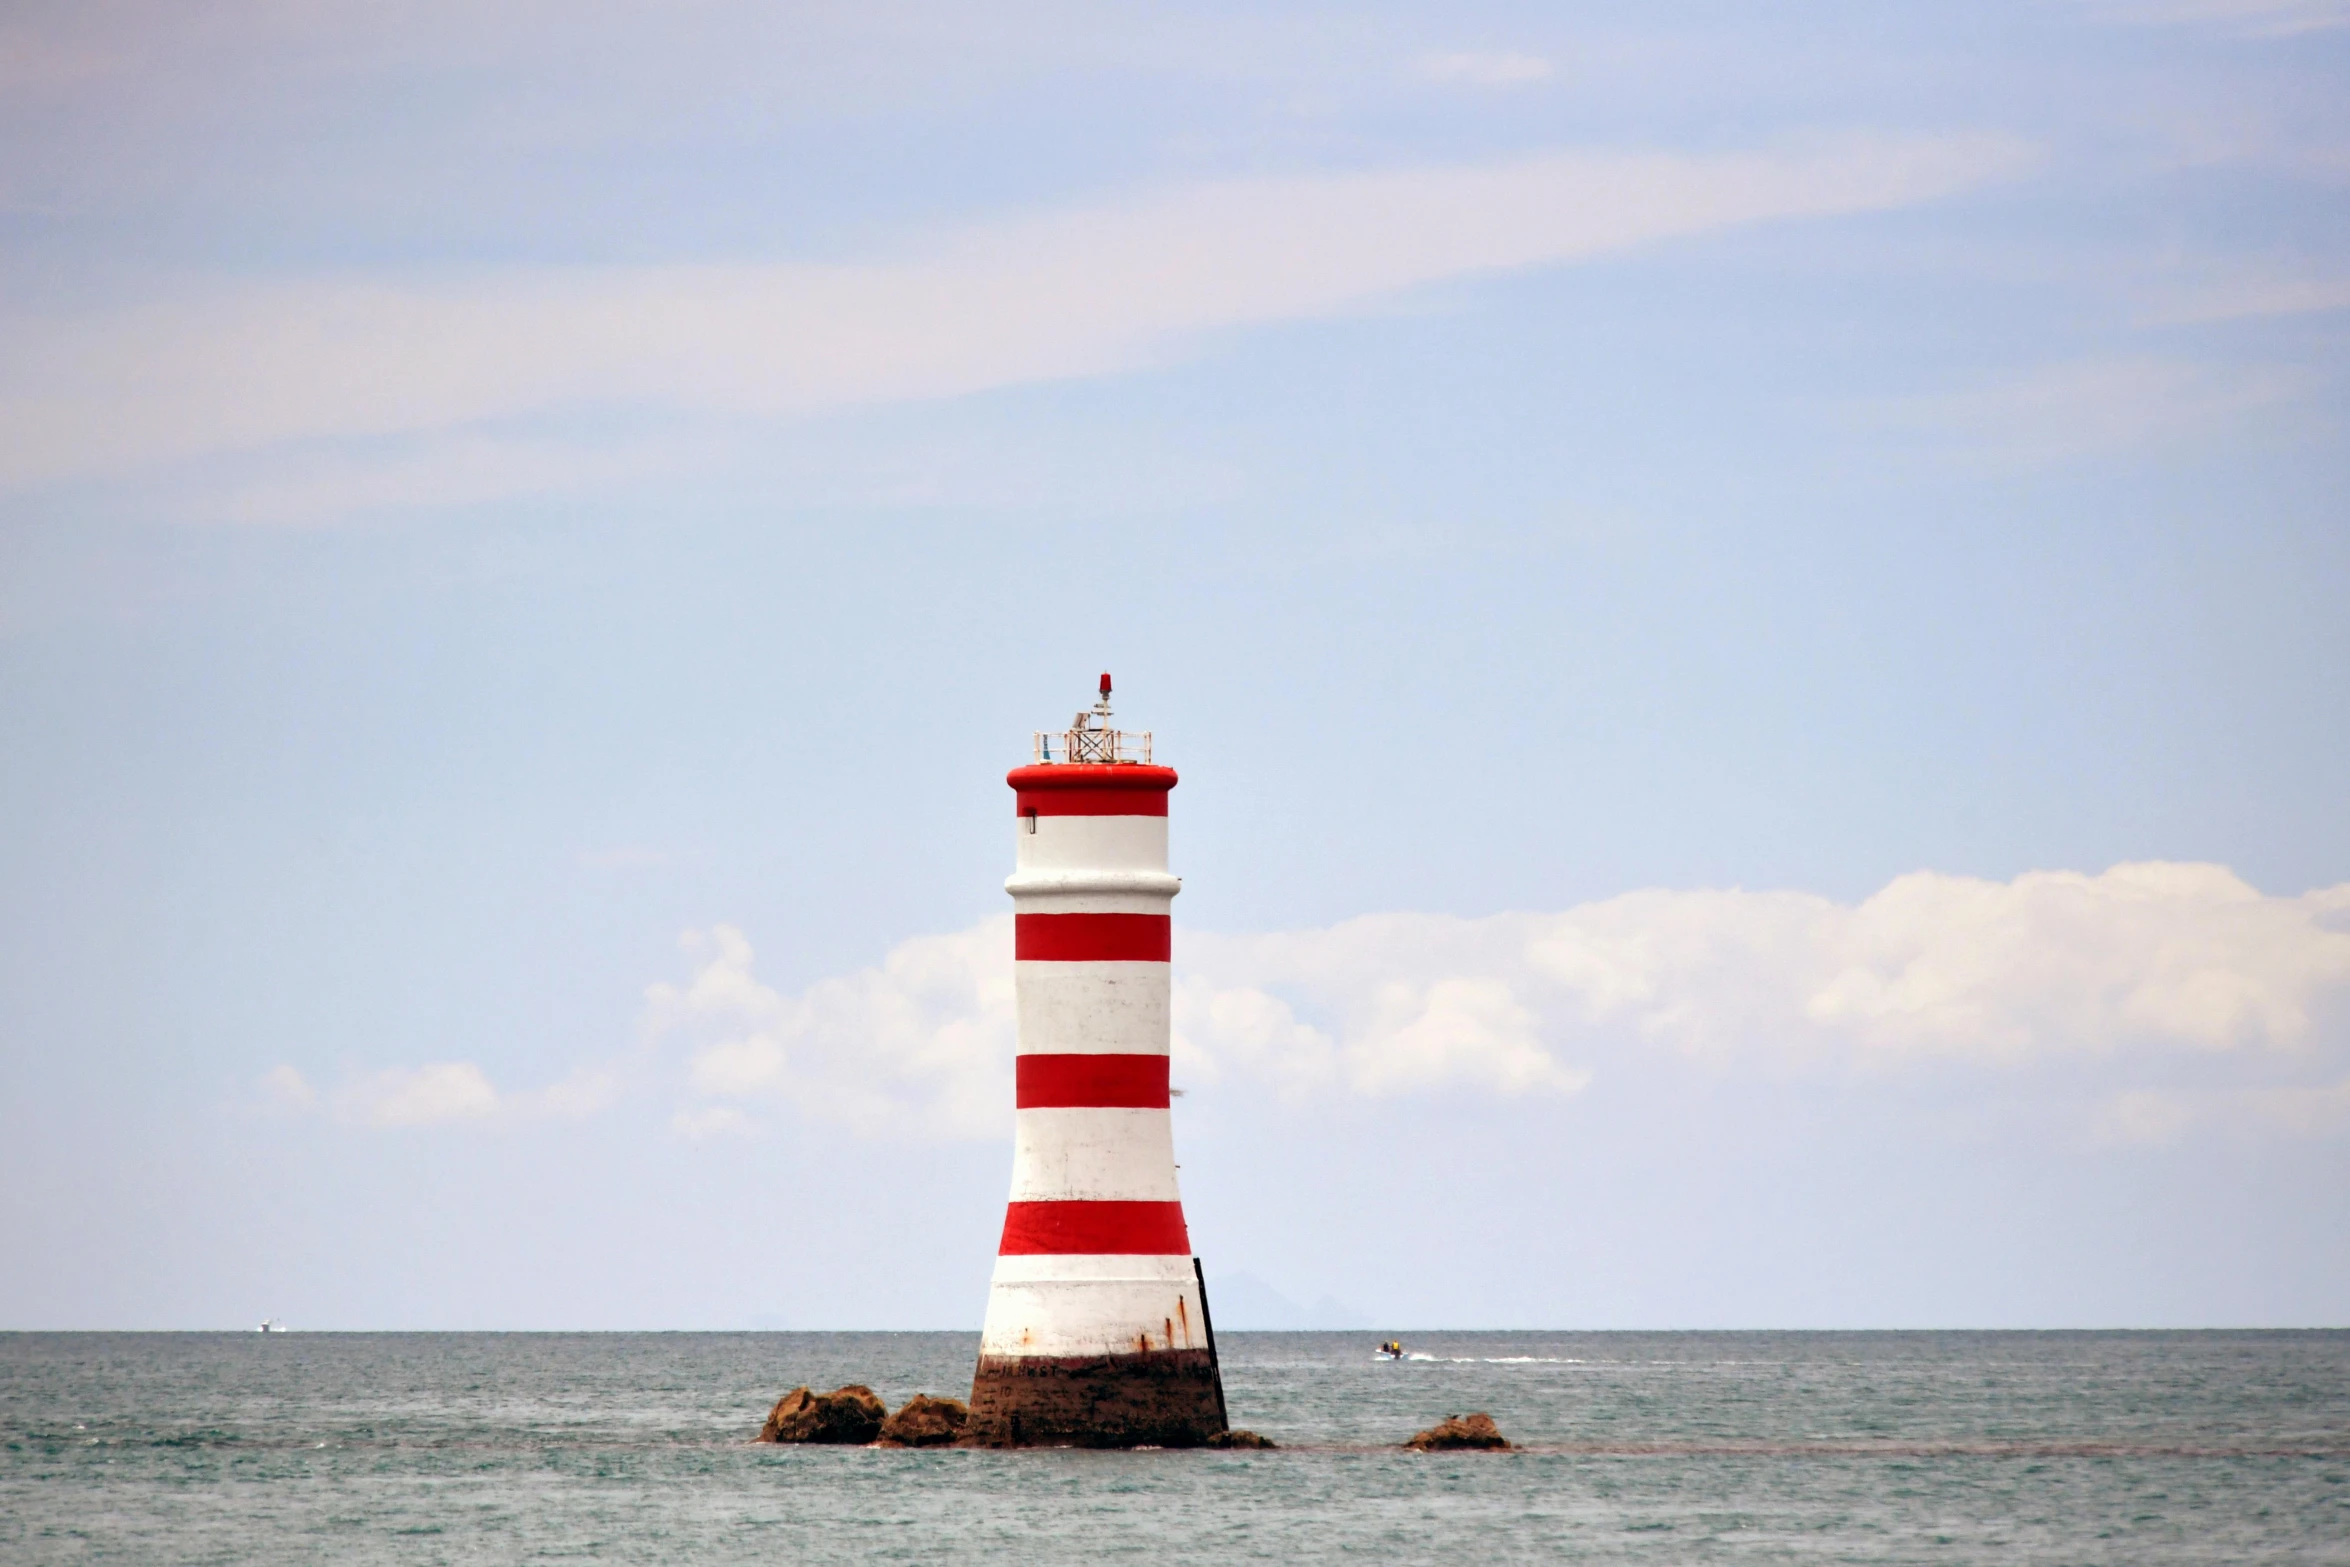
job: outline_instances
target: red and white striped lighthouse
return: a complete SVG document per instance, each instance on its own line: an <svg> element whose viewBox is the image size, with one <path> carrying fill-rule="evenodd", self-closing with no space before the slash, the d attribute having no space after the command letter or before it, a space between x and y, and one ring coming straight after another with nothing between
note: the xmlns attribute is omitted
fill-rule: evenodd
<svg viewBox="0 0 2350 1567"><path fill-rule="evenodd" d="M1150 738L1110 728L1110 675L1102 675L1098 703L1059 735L1037 734L1033 762L1008 774L1016 796L1016 870L1006 884L1016 906L1017 1128L1011 1195L992 1282L966 1440L988 1445L1194 1446L1226 1429L1220 1375L1178 1190L1169 1114L1170 905L1181 884L1168 870L1168 801L1177 773L1151 763Z"/></svg>

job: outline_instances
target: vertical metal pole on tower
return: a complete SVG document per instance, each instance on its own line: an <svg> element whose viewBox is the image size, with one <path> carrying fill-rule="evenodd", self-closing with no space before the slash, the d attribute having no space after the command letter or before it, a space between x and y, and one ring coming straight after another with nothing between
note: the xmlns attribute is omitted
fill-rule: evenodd
<svg viewBox="0 0 2350 1567"><path fill-rule="evenodd" d="M1192 1259L1196 1285L1200 1301L1202 1324L1206 1336L1211 1368L1215 1374L1215 1387L1218 1420L1225 1428L1229 1427L1228 1417L1220 1375L1220 1360L1212 1320L1212 1312L1201 1259L1196 1254Z"/></svg>

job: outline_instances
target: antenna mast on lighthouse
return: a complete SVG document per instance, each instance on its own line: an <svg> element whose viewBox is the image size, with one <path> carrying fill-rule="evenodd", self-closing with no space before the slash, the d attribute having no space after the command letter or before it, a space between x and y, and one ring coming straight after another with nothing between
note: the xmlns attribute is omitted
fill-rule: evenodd
<svg viewBox="0 0 2350 1567"><path fill-rule="evenodd" d="M1016 796L1015 872L1005 884L1015 903L1015 978L1018 1021L1017 1128L1011 1193L991 1287L966 1441L997 1446L1197 1446L1227 1428L1202 1271L1192 1252L1177 1185L1169 1109L1170 908L1181 882L1168 871L1168 799L1178 775L1151 761L1151 735L1112 728L1111 676L1102 674L1097 701L1064 731L1033 736L1033 761L1007 775Z"/></svg>
<svg viewBox="0 0 2350 1567"><path fill-rule="evenodd" d="M1137 763L1148 766L1152 761L1152 733L1133 734L1110 727L1112 682L1109 672L1101 674L1098 699L1091 709L1078 711L1068 729L1057 734L1038 731L1033 738L1034 763Z"/></svg>

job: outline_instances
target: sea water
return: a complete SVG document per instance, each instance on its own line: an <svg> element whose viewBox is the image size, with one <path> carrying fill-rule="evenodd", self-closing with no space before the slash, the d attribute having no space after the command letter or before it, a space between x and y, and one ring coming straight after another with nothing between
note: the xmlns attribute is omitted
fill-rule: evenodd
<svg viewBox="0 0 2350 1567"><path fill-rule="evenodd" d="M2350 1563L2350 1332L2206 1333L1415 1334L1403 1363L1374 1361L1375 1335L1228 1333L1221 1344L1231 1418L1282 1443L1278 1452L901 1451L754 1446L767 1405L794 1384L868 1383L889 1402L968 1389L975 1334L0 1334L0 1562L800 1562L995 1559L1032 1563L1283 1561ZM1520 1452L1412 1455L1396 1444L1447 1413L1489 1411Z"/></svg>

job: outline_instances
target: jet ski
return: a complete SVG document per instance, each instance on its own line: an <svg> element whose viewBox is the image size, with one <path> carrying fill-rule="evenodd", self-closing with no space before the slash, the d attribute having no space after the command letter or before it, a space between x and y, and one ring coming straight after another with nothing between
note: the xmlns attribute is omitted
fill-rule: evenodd
<svg viewBox="0 0 2350 1567"><path fill-rule="evenodd" d="M1400 1361L1406 1358L1406 1352L1399 1341L1391 1340L1382 1343L1375 1353L1375 1359L1386 1361Z"/></svg>

